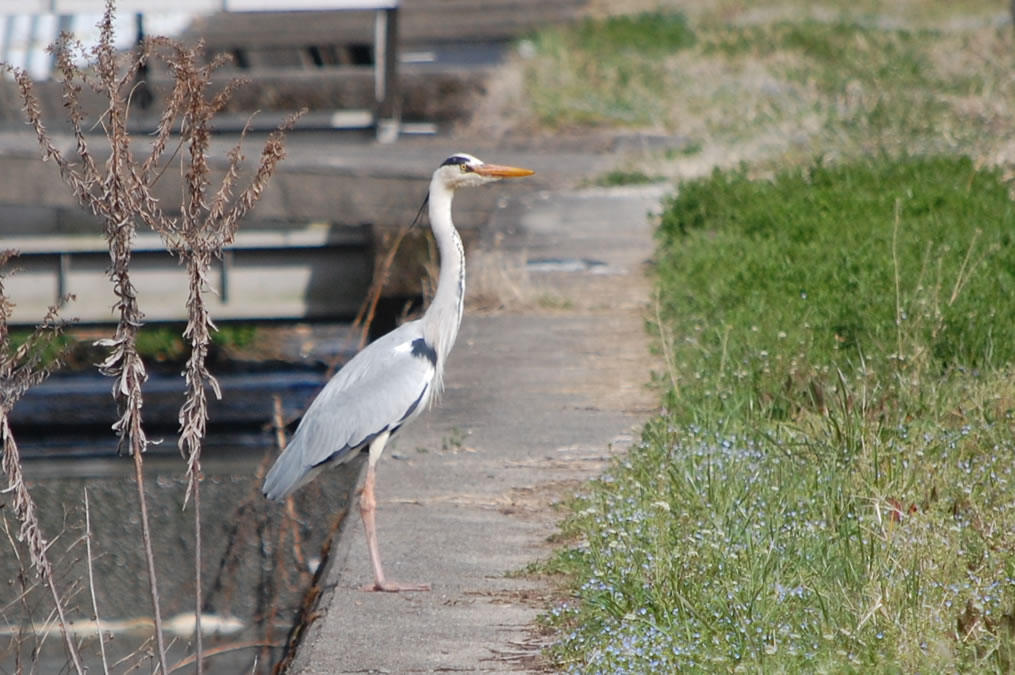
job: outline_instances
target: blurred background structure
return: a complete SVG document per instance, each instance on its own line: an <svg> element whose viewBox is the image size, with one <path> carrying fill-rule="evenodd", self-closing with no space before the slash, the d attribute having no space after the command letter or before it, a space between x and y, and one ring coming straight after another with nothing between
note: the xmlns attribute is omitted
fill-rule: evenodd
<svg viewBox="0 0 1015 675"><path fill-rule="evenodd" d="M240 78L247 80L216 119L211 151L216 179L226 170L227 153L246 132L245 149L254 154L264 136L295 110L308 110L287 139L288 157L209 279L211 314L232 347L242 352L255 329L260 339L247 353L211 356L224 400L212 401L205 459L206 607L227 622L205 621L222 638L257 648L238 652L232 664L247 672L253 654L265 668L273 661L315 567L327 529L302 524L327 522L355 486L359 465L332 473L283 512L268 508L252 482L285 426L299 416L327 374L356 351L361 333L349 325L380 277L386 278L369 332L382 333L423 301L426 266L433 258L424 227L402 237L420 207L434 163L450 153L441 139L463 121L513 40L536 27L572 19L584 2L452 0L312 0L270 3L257 0L146 2L117 2L117 47L126 52L146 36L166 35L189 45L203 40L208 61L226 53L231 60L212 74L213 92ZM89 343L108 334L115 315L108 276L109 254L101 222L78 204L51 162L42 162L36 135L25 123L21 96L9 77L1 79L0 93L0 244L20 251L3 286L16 305L11 324L27 331L53 305L73 296L60 310L83 353L70 355L71 368L29 391L11 417L46 532L59 533L69 525L65 504L76 524L83 488L90 493L96 550L103 552L94 564L103 623L117 634L120 655L130 655L150 629L135 522L122 523L123 505L132 501L127 465L116 456L110 383L93 369L99 353ZM179 328L186 315L188 276L155 233L138 230L131 271L147 324L142 333L150 376L144 387L147 432L166 441L146 453L165 616L174 617L181 637L192 631L190 515L181 511L182 482L175 447L181 394L180 362L185 351ZM71 31L88 49L98 38L102 1L0 2L0 60L31 73L46 127L61 151L75 146L66 121L63 83L53 77L53 57L45 49L63 31ZM129 127L139 154L144 153L175 79L154 61L139 75L131 97ZM455 201L467 246L472 247L504 191L475 193ZM156 188L163 208L178 208L184 180L171 159ZM0 668L7 668L23 648L16 621L0 628ZM101 137L102 100L85 89L81 99L97 137ZM17 557L3 554L0 579L16 579L20 573ZM62 667L64 653L57 647L41 655L43 670ZM61 568L68 584L84 575L80 557ZM89 150L98 163L106 159L98 141ZM183 659L186 647L180 642L173 653Z"/></svg>
<svg viewBox="0 0 1015 675"><path fill-rule="evenodd" d="M314 672L472 672L478 663L518 671L616 672L755 671L1009 672L1015 664L1012 465L1015 412L1012 323L1015 168L1015 38L1008 3L995 0L713 0L402 0L392 22L398 94L391 114L378 114L377 8L343 12L144 14L143 33L169 33L233 57L212 80L249 79L219 119L209 156L224 157L249 122L248 153L292 109L309 109L286 142L288 156L231 249L208 277L220 330L209 363L226 396L211 412L202 490L209 513L205 605L225 637L214 648L246 643L267 664L294 617L295 599L321 558L321 520L344 509L357 472L327 472L286 512L265 507L257 474L322 382L368 336L349 322L364 307L376 335L417 310L430 287L434 256L423 226L404 234L420 206L434 162L460 150L538 171L526 184L459 195L454 207L469 253L470 304L442 408L391 453L386 555L419 567L440 592L416 599L362 603L351 589L366 559L335 567L319 602L343 608L313 626L304 656ZM112 449L110 382L94 374L94 349L70 359L87 376L57 374L19 402L12 419L47 533L60 533L66 587L80 579L81 487L92 496L100 611L122 646L150 634L128 502L131 477ZM0 88L0 240L24 251L7 283L23 327L67 291L78 294L61 315L83 319L70 336L83 346L109 334L108 252L24 124L15 90ZM185 343L169 306L180 306L177 263L142 233L138 236L146 366L145 426L162 443L145 460L170 622L181 656L194 618L181 467L174 445ZM69 150L60 86L48 82L49 59L41 48L60 24L29 1L10 4L9 58L35 72L48 127ZM142 148L170 79L154 65L134 90L130 126ZM162 204L179 203L180 171L172 164L158 182ZM558 505L579 482L583 495L560 532ZM119 28L124 51L137 41L138 18L128 11ZM0 636L17 636L23 603L0 617ZM0 580L27 578L0 552ZM561 586L514 574L519 568L551 574ZM98 17L74 15L75 31L91 29ZM237 652L237 672L251 672L248 649ZM645 434L615 433L646 416ZM0 528L11 510L0 493ZM61 652L41 670L63 667Z"/></svg>
<svg viewBox="0 0 1015 675"><path fill-rule="evenodd" d="M307 109L292 144L308 150L291 152L276 182L219 267L217 319L344 319L354 315L370 283L375 260L385 254L384 234L409 223L423 195L420 185L430 171L430 158L392 163L393 153L362 152L372 141L391 142L404 135L437 135L464 121L511 41L536 27L574 19L583 0L548 3L520 0L490 4L476 0L316 0L276 4L244 0L225 3L229 11L209 11L224 3L189 0L176 3L118 2L118 45L127 50L146 34L174 36L189 45L203 40L208 58L227 53L231 61L212 75L216 89L239 77L247 81L215 120L223 149L231 146L242 131L272 130L292 111ZM77 297L71 313L84 323L102 323L113 316L104 297L105 246L96 221L76 205L50 166L38 163L35 139L25 136L20 101L11 82L0 84L0 173L8 177L0 189L0 229L8 245L22 250L21 273L11 280L11 293L19 299L13 322L30 322L69 292ZM7 62L32 72L48 128L59 131L64 117L62 84L51 79L52 59L45 48L63 30L73 31L87 46L96 36L102 2L49 2L0 4L0 13L6 12L0 53ZM140 237L138 285L145 294L148 318L157 321L180 320L186 280L159 245ZM130 126L137 136L153 129L172 82L171 74L154 69L141 74L132 99ZM418 266L404 278L396 272L407 267L396 265L384 295L404 300L419 293ZM462 201L471 214L463 222L483 222L494 197L479 195ZM178 178L167 172L161 188L165 203L179 193ZM424 253L410 240L405 257L419 259Z"/></svg>

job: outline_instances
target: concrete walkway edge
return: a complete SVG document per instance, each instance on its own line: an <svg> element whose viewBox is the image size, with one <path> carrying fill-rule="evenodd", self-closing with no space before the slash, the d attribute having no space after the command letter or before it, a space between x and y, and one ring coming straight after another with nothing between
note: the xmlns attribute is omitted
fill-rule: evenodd
<svg viewBox="0 0 1015 675"><path fill-rule="evenodd" d="M548 540L560 515L551 508L638 438L638 429L655 407L658 396L647 387L654 364L644 326L652 287L644 267L653 250L649 211L658 211L662 187L532 193L516 196L493 214L491 245L470 260L470 277L482 286L494 272L502 275L503 309L487 314L466 313L458 343L448 362L445 398L393 444L378 467L378 533L388 576L399 581L432 583L432 592L393 594L359 592L371 576L357 509L351 507L334 548L320 605L321 617L309 628L290 673L531 672L542 670L541 639L530 631L533 620L552 598L543 582L511 574L551 554Z"/></svg>

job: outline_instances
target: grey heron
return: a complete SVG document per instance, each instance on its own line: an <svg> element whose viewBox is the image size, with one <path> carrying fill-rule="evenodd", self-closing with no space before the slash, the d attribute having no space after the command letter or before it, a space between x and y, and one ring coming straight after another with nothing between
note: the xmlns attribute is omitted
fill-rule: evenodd
<svg viewBox="0 0 1015 675"><path fill-rule="evenodd" d="M532 170L484 163L471 155L460 153L447 158L434 173L429 188L429 219L441 261L437 289L430 305L420 319L407 322L368 345L335 374L310 405L293 436L266 476L262 491L268 499L281 500L310 481L325 468L348 461L365 448L369 449L367 472L360 497L360 510L375 582L362 590L389 591L430 590L427 584L401 584L385 579L376 536L374 483L376 465L389 438L414 419L441 393L444 367L461 325L465 289L465 258L463 245L452 221L452 200L456 189L481 185L498 180L532 175Z"/></svg>

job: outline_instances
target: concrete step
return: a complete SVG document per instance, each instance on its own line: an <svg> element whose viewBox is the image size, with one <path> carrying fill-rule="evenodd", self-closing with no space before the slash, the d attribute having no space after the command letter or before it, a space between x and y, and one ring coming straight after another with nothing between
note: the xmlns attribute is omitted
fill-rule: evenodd
<svg viewBox="0 0 1015 675"><path fill-rule="evenodd" d="M287 114L305 108L314 111L363 110L372 111L375 105L374 76L372 68L344 66L331 68L299 69L268 67L241 73L247 82L237 90L223 111L248 117L256 111L281 111ZM484 92L489 69L464 66L434 68L428 64L407 64L402 67L400 78L400 103L403 121L424 121L445 128L466 117L475 99ZM146 108L132 107L131 121L134 128L149 130L155 128L164 101L171 92L173 83L168 77L156 73L148 78L152 99ZM62 86L59 82L41 81L34 84L44 121L60 130L65 116ZM13 129L23 126L24 118L20 101L11 82L0 80L0 125ZM85 89L82 93L82 106L93 118L106 108L95 93ZM241 74L234 70L219 70L212 77L212 91L218 91Z"/></svg>
<svg viewBox="0 0 1015 675"><path fill-rule="evenodd" d="M574 21L581 16L589 0L408 0L403 0L399 9L400 44L405 48L416 48L426 45L462 42L503 42L510 41L541 27ZM212 52L231 52L241 49L251 54L260 50L295 49L333 45L360 45L369 48L373 41L373 14L369 12L303 12L287 13L218 14L200 18L184 34L191 39L203 38Z"/></svg>
<svg viewBox="0 0 1015 675"><path fill-rule="evenodd" d="M501 205L513 196L575 181L581 176L603 170L613 162L609 156L570 152L538 153L500 148L496 142L476 140L461 148L460 142L437 138L400 141L393 146L348 141L339 133L294 133L287 140L287 155L250 217L240 225L241 241L252 235L272 233L280 242L314 229L328 234L312 252L306 247L282 254L288 261L282 266L249 251L251 266L228 287L239 294L249 280L253 303L264 284L286 286L272 277L277 273L308 284L302 293L291 293L290 301L303 304L316 317L346 318L358 307L378 261L384 259L398 232L412 223L425 196L432 172L442 159L458 151L470 151L487 160L535 169L536 175L521 181L506 181L494 187L461 191L454 201L454 218L468 251L481 239L492 240L499 235L486 227ZM78 302L94 303L97 311L109 312L108 282L102 277L109 255L94 253L94 238L102 235L101 223L78 205L52 162L40 162L38 145L32 134L0 133L0 202L0 246L17 246L17 238L51 236L93 236L93 257L86 267L70 266L87 273L87 286L64 288L78 294ZM433 255L425 222L404 239L385 283L384 297L398 299L420 296ZM58 295L59 244L50 247L47 282L36 278L23 293L36 299L33 311L18 289L15 320L35 323ZM178 203L182 188L178 169L164 172L155 195L166 208ZM159 274L182 274L171 257L151 251L153 284ZM236 141L235 137L214 137L208 156L222 159ZM216 186L225 168L221 160L212 159L212 184ZM73 138L58 135L56 144L64 153L73 150ZM258 138L247 138L243 148L255 159L259 149ZM167 312L151 302L144 309L153 319ZM99 165L105 160L97 138L91 151ZM136 154L141 157L148 139L136 135ZM253 167L247 162L239 179L241 186ZM229 318L224 305L212 313L218 318ZM19 282L16 274L8 283L11 292ZM318 279L331 281L321 284L310 283Z"/></svg>
<svg viewBox="0 0 1015 675"><path fill-rule="evenodd" d="M334 227L324 222L297 229L240 232L208 276L207 304L216 320L333 320L354 317L367 293L373 274L373 255L368 228ZM5 290L17 301L10 323L31 325L39 321L49 306L58 305L65 319L75 318L79 323L115 323L118 319L110 294L108 247L104 235L88 235L6 236L3 245L21 252L12 266L18 271L5 280ZM143 232L135 237L131 279L141 299L141 306L147 321L186 321L190 277L178 259L167 252L159 235Z"/></svg>

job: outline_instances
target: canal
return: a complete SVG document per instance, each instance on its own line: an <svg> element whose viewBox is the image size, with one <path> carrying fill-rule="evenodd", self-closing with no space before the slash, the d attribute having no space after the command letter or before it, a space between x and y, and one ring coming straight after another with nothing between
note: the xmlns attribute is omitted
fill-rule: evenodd
<svg viewBox="0 0 1015 675"><path fill-rule="evenodd" d="M260 493L261 478L277 453L276 409L290 431L326 378L328 367L312 357L299 362L221 367L222 401L213 402L202 463L201 504L204 650L210 656L206 672L227 673L267 672L280 657L304 595L322 561L322 546L346 513L360 468L358 463L325 474L284 503L267 502ZM133 459L116 455L116 438L110 427L115 417L108 379L86 372L55 376L32 390L16 407L11 423L22 453L25 479L37 507L43 533L51 543L49 555L81 655L91 672L103 672L100 632L110 672L155 672L151 599L143 546ZM145 484L169 663L192 671L194 613L194 503L183 505L186 492L185 464L177 449L175 432L183 382L178 373L154 372L146 386L144 412L148 436L156 442L145 455ZM30 566L27 549L18 539L18 525L8 492L0 496L0 672L35 672L67 672L68 662L64 641L52 616L52 599ZM329 354L348 342L335 337ZM345 338L347 326L331 331Z"/></svg>

